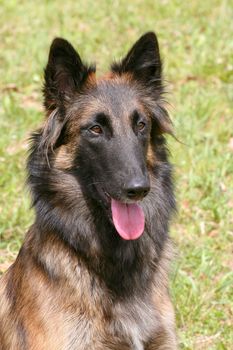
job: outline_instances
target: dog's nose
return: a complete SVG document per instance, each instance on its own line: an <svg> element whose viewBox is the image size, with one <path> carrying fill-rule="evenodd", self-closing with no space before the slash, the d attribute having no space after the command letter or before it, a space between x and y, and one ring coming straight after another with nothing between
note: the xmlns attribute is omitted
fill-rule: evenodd
<svg viewBox="0 0 233 350"><path fill-rule="evenodd" d="M135 200L140 200L144 198L148 193L150 189L149 181L145 179L139 180L135 179L137 180L131 180L127 185L125 189L125 194L128 199Z"/></svg>

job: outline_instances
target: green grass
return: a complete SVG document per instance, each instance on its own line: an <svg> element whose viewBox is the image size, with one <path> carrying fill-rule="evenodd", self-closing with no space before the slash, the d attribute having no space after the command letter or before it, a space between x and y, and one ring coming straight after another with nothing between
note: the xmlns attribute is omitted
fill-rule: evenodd
<svg viewBox="0 0 233 350"><path fill-rule="evenodd" d="M0 271L4 272L15 257L27 229L33 220L29 197L25 187L25 164L28 135L42 122L41 93L42 77L50 43L55 36L62 36L71 41L88 61L96 61L100 72L107 68L111 59L121 57L133 42L146 30L155 30L159 38L169 90L168 99L172 105L170 109L177 136L182 143L169 139L173 162L176 167L176 178L179 213L173 224L171 234L177 246L178 256L173 268L173 276L171 287L177 314L177 323L181 349L232 349L233 339L232 321L233 317L233 270L232 253L233 231L233 22L233 1L208 0L204 1L157 1L151 0L119 1L26 1L2 0L0 8L0 91L1 95L0 116L1 135L0 142Z"/></svg>

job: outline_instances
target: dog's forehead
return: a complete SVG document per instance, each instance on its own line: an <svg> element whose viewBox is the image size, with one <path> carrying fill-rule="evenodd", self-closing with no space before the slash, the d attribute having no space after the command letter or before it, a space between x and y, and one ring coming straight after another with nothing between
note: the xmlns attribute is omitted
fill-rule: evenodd
<svg viewBox="0 0 233 350"><path fill-rule="evenodd" d="M115 116L121 116L130 113L139 107L139 98L138 93L134 86L131 86L130 83L122 81L120 80L105 80L98 82L92 94L91 102L99 109L103 109L103 112L105 112Z"/></svg>
<svg viewBox="0 0 233 350"><path fill-rule="evenodd" d="M98 97L103 97L112 101L118 100L119 101L125 101L128 99L135 99L137 96L135 88L132 83L129 82L123 79L112 79L106 80L108 79L104 80L99 80L101 81L97 83L96 93Z"/></svg>

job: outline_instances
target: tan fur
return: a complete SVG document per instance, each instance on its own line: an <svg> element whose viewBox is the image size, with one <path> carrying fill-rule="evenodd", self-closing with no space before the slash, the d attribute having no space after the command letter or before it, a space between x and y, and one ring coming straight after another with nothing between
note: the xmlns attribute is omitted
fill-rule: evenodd
<svg viewBox="0 0 233 350"><path fill-rule="evenodd" d="M128 73L124 73L124 74L120 76L117 74L113 72L108 72L103 75L99 77L98 76L97 83L100 83L104 81L114 81L114 83L131 83L133 79L133 78L132 74Z"/></svg>
<svg viewBox="0 0 233 350"><path fill-rule="evenodd" d="M138 296L134 295L126 299L116 299L97 276L87 269L87 265L62 238L51 232L43 232L43 236L37 231L36 226L32 226L26 237L25 241L16 261L3 277L0 282L0 350L143 350L173 350L177 348L176 343L174 319L174 313L168 292L168 283L169 263L172 257L172 246L169 240L166 244L158 263L152 289L149 294ZM53 182L50 189L56 192L65 193L68 207L72 207L71 197L79 198L80 202L76 203L76 213L82 213L87 223L91 214L87 206L83 205L85 201L78 183L73 176L63 170L70 170L78 146L80 126L85 123L92 113L105 112L112 116L112 122L116 128L119 121L115 117L110 104L106 104L105 96L100 96L98 100L91 97L81 105L82 115L75 105L67 114L72 121L72 127L67 132L71 141L67 144L61 146L53 152ZM127 130L130 124L129 115L136 109L143 108L138 100L132 98L128 107L122 106L122 118L121 122ZM119 76L112 73L110 75L100 78L97 84L103 84L110 80L116 84L130 84L133 78L129 75ZM89 252L90 259L94 260L100 248L94 234ZM143 204L145 213L150 213L156 209L151 205L153 194L149 193ZM45 137L57 111L51 108L50 113L45 122L44 131ZM150 144L147 155L147 162L150 167L157 162ZM59 123L55 127L52 143L47 146L52 148L61 130ZM88 78L87 89L96 84L96 76L92 74ZM64 214L63 203L56 206L57 215L61 218ZM159 186L151 174L152 186ZM79 112L81 117L76 117Z"/></svg>
<svg viewBox="0 0 233 350"><path fill-rule="evenodd" d="M156 160L155 155L152 148L151 144L149 144L147 152L147 163L149 167L153 167L154 163L155 165Z"/></svg>
<svg viewBox="0 0 233 350"><path fill-rule="evenodd" d="M72 148L65 145L62 145L58 150L56 154L55 159L54 166L58 169L63 169L63 170L67 169L67 170L71 168L73 163L73 152Z"/></svg>
<svg viewBox="0 0 233 350"><path fill-rule="evenodd" d="M29 232L24 246L15 263L1 280L0 301L0 319L5 321L0 326L0 338L3 344L1 350L62 350L77 349L81 350L94 349L98 350L105 349L131 349L142 350L144 345L147 350L157 349L162 350L175 349L174 322L174 315L172 306L167 293L167 272L171 251L170 242L166 247L158 269L158 274L155 278L153 292L149 303L145 304L143 300L134 299L115 303L107 290L95 280L94 287L92 277L83 264L71 250L55 236L47 234L48 239L42 244L38 245L33 232ZM26 330L27 336L26 342L23 346L23 337L20 333L18 322L15 317L16 315ZM156 334L156 340L151 339L151 334ZM148 324L153 324L153 329L148 328ZM38 261L38 248L40 252ZM51 265L55 268L50 270Z"/></svg>

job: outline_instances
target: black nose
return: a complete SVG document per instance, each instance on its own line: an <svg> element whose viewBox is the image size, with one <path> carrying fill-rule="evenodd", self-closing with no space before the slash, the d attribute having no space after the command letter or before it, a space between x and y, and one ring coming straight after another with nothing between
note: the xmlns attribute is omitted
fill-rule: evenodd
<svg viewBox="0 0 233 350"><path fill-rule="evenodd" d="M125 194L128 199L135 200L140 200L144 198L148 193L150 189L149 181L145 179L142 180L131 180L130 183L128 183L125 189Z"/></svg>

